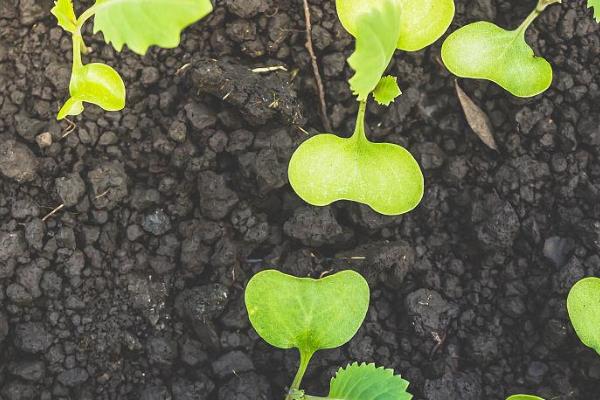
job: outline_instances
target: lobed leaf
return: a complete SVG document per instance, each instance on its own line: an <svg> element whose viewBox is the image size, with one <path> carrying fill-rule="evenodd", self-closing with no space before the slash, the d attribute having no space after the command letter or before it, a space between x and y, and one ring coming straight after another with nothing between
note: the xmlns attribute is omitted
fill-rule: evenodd
<svg viewBox="0 0 600 400"><path fill-rule="evenodd" d="M355 51L348 60L349 65L357 72L349 81L353 93L358 96L358 101L365 101L369 95L376 87L388 66L395 51L400 32L399 18L400 14L400 5L399 0L383 0L356 17L357 36L356 34L356 47Z"/></svg>
<svg viewBox="0 0 600 400"><path fill-rule="evenodd" d="M84 109L83 103L85 102L97 105L108 111L117 111L124 108L126 94L124 84L119 74L111 67L107 65L99 63L92 63L74 68L71 78L69 89L71 96L59 111L57 119L62 119L69 115L79 115Z"/></svg>
<svg viewBox="0 0 600 400"><path fill-rule="evenodd" d="M72 33L76 31L77 19L73 7L72 0L57 0L54 2L54 6L51 10L51 12L56 18L59 26L60 26L66 31Z"/></svg>
<svg viewBox="0 0 600 400"><path fill-rule="evenodd" d="M454 17L455 11L454 0L397 0L401 12L398 18L398 25L400 29L400 35L397 41L396 48L407 51L418 51L430 45L440 38L450 25ZM381 0L336 0L336 4L338 15L342 24L347 31L355 37L361 32L358 23L358 18L378 4Z"/></svg>
<svg viewBox="0 0 600 400"><path fill-rule="evenodd" d="M178 46L180 41L180 32L186 27L204 17L212 11L212 4L210 0L96 0L95 6L96 10L94 24L94 34L102 30L106 43L112 43L117 51L120 51L125 44L133 51L142 55L146 53L148 47L155 45L165 48L173 48Z"/></svg>
<svg viewBox="0 0 600 400"><path fill-rule="evenodd" d="M486 22L477 22L468 25L452 33L444 42L442 48L442 59L447 68L454 74L460 77L482 79L489 80L496 83L514 95L520 97L531 97L539 94L548 89L552 81L552 67L544 58L536 57L533 51L525 41L525 29L521 28L511 31L503 29L492 23Z"/></svg>
<svg viewBox="0 0 600 400"><path fill-rule="evenodd" d="M517 395L512 395L505 400L544 400L543 398L533 395L519 394L515 394Z"/></svg>
<svg viewBox="0 0 600 400"><path fill-rule="evenodd" d="M588 0L588 8L593 8L594 12L594 16L596 20L596 21L600 23L600 0Z"/></svg>
<svg viewBox="0 0 600 400"><path fill-rule="evenodd" d="M587 346L593 349L600 355L600 278L592 277L588 277L577 282L570 290L567 300L567 307L569 316L572 324L580 340Z"/></svg>
<svg viewBox="0 0 600 400"><path fill-rule="evenodd" d="M361 275L353 271L343 271L318 280L309 278L297 278L275 270L266 270L255 275L248 283L245 293L245 301L251 323L260 336L271 345L282 349L297 348L303 353L311 355L317 350L336 348L346 343L354 336L364 320L369 304L369 286Z"/></svg>
<svg viewBox="0 0 600 400"><path fill-rule="evenodd" d="M375 101L380 105L389 106L396 98L402 94L397 82L397 78L392 76L386 76L381 78L373 93Z"/></svg>
<svg viewBox="0 0 600 400"><path fill-rule="evenodd" d="M418 164L412 155L403 147L393 144L358 141L353 137L346 139L330 134L320 134L304 142L296 151L291 158L288 171L289 181L295 192L308 203L318 206L324 206L340 200L348 200L366 204L379 213L386 215L397 215L405 213L415 208L422 198L424 190L424 179Z"/></svg>
<svg viewBox="0 0 600 400"><path fill-rule="evenodd" d="M398 375L394 375L394 371L390 369L378 368L373 364L357 363L353 363L345 368L338 370L335 377L331 380L330 387L329 398L343 400L410 400L413 396L406 391L410 383L403 379Z"/></svg>

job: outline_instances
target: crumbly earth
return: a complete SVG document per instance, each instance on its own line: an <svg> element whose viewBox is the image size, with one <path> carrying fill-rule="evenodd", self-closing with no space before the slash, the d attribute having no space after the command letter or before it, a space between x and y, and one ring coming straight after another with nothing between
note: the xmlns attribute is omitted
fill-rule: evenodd
<svg viewBox="0 0 600 400"><path fill-rule="evenodd" d="M555 66L555 79L549 92L529 100L515 99L491 83L461 80L462 87L491 117L500 151L488 150L468 128L453 90L454 80L439 63L439 42L425 52L396 54L389 72L398 76L404 93L389 109L370 104L367 117L372 139L404 144L416 155L426 174L426 196L416 211L401 217L381 217L363 206L342 202L323 208L308 207L291 191L286 178L286 162L299 143L321 128L310 61L304 46L304 19L300 0L217 0L215 14L186 30L179 49L154 49L142 57L104 45L100 35L86 37L93 51L86 59L106 61L123 74L128 90L127 109L111 114L89 105L70 134L64 135L67 124L53 118L67 95L71 43L49 14L49 0L0 0L0 400L56 399L225 400L281 399L296 370L297 354L267 346L250 327L243 304L243 287L251 275L268 267L306 276L349 267L366 275L372 288L372 303L364 326L346 347L317 354L304 384L310 392L323 395L336 368L353 360L372 362L395 369L411 382L410 389L418 400L499 400L512 393L527 392L558 400L597 400L600 395L600 357L577 340L566 314L565 299L570 286L583 275L600 275L600 30L582 0L569 0L549 8L528 33L528 41ZM324 80L328 110L336 134L350 134L357 106L346 84L352 72L345 62L354 44L336 20L333 0L315 0L311 2L315 46ZM478 19L492 20L514 28L534 6L534 0L457 0L457 16L452 29ZM223 100L218 87L201 88L203 60L217 59L224 67L223 83L234 78L235 97ZM244 68L284 66L288 70L263 73L253 81L235 81ZM46 220L41 219L62 203L64 207ZM264 101L284 101L265 108Z"/></svg>

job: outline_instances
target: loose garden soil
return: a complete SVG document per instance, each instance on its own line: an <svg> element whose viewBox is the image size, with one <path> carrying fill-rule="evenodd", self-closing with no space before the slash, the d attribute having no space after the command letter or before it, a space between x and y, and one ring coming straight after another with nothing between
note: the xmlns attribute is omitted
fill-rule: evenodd
<svg viewBox="0 0 600 400"><path fill-rule="evenodd" d="M306 50L303 7L300 0L218 0L214 14L185 31L179 49L154 49L142 58L128 51L119 54L88 31L87 43L93 50L86 60L101 60L114 66L124 77L128 89L127 108L111 114L89 105L69 134L67 122L55 122L55 114L66 97L70 68L70 40L49 14L50 0L0 0L0 400L54 399L229 400L282 399L297 367L297 353L271 348L250 328L243 302L243 287L251 275L264 268L275 268L301 276L314 276L350 267L364 274L372 287L372 302L366 321L354 339L341 349L320 352L310 368L304 385L311 393L325 395L329 380L338 367L356 359L390 367L408 379L416 400L499 400L512 393L527 392L558 400L596 400L600 398L600 357L577 340L566 314L565 301L569 288L582 276L600 276L600 29L582 0L571 0L549 8L528 33L528 41L555 66L555 80L549 92L529 100L516 99L489 82L461 81L462 88L491 116L499 152L488 149L467 126L454 90L454 81L439 61L440 42L423 52L396 54L389 71L398 77L404 93L389 109L370 104L367 117L371 138L405 145L415 154L426 174L426 195L416 211L401 217L381 217L364 206L343 202L322 208L307 206L291 191L285 172L291 154L301 141L322 129L310 59ZM346 82L352 73L346 63L354 42L338 23L333 0L311 0L314 43L324 81L328 112L336 134L351 134L357 107ZM535 5L533 0L457 0L457 16L451 29L479 19L493 20L502 26L515 27ZM250 72L255 67L280 67L268 72Z"/></svg>

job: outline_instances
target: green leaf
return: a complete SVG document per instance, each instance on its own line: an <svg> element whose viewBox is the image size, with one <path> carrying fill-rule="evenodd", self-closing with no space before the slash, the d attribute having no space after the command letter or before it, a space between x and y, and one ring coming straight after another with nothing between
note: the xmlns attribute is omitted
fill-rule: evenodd
<svg viewBox="0 0 600 400"><path fill-rule="evenodd" d="M124 83L119 75L114 69L107 65L99 63L75 66L72 74L69 88L71 96L63 106L58 114L57 119L62 119L69 115L79 115L83 110L83 102L95 104L107 111L117 111L124 108L126 95Z"/></svg>
<svg viewBox="0 0 600 400"><path fill-rule="evenodd" d="M378 368L373 364L358 363L354 363L338 371L335 377L331 380L330 387L329 398L343 400L410 400L413 396L406 391L409 383L398 375L394 375L394 371L390 369Z"/></svg>
<svg viewBox="0 0 600 400"><path fill-rule="evenodd" d="M369 95L376 87L389 64L395 51L400 32L399 20L400 14L400 8L398 0L382 0L365 12L357 17L356 22L358 35L356 37L356 49L347 62L357 72L349 81L353 93L358 96L358 101L365 101Z"/></svg>
<svg viewBox="0 0 600 400"><path fill-rule="evenodd" d="M385 143L373 143L367 140L364 131L364 103L357 119L357 128L352 137L346 139L330 134L317 135L302 143L292 156L288 170L289 181L295 192L308 203L318 206L324 206L339 200L348 200L366 204L379 213L386 215L399 215L414 209L422 199L424 190L424 180L420 167L412 155L401 146Z"/></svg>
<svg viewBox="0 0 600 400"><path fill-rule="evenodd" d="M525 41L526 24L513 31L503 29L492 23L486 22L477 22L468 25L452 33L445 41L442 47L442 59L447 68L454 74L460 77L482 79L489 80L496 83L514 95L520 97L531 97L539 94L548 89L552 81L552 67L544 58L536 57L533 51Z"/></svg>
<svg viewBox="0 0 600 400"><path fill-rule="evenodd" d="M392 76L384 76L380 81L376 87L373 93L375 99L377 103L381 105L388 106L399 96L402 94L402 93L397 83L397 78Z"/></svg>
<svg viewBox="0 0 600 400"><path fill-rule="evenodd" d="M600 355L600 278L590 277L578 281L571 289L567 299L567 307L569 316L572 324L580 340L587 346L593 349Z"/></svg>
<svg viewBox="0 0 600 400"><path fill-rule="evenodd" d="M596 20L596 21L600 23L600 0L588 0L588 8L593 8L594 10L594 16Z"/></svg>
<svg viewBox="0 0 600 400"><path fill-rule="evenodd" d="M533 395L517 394L516 395L512 395L505 400L544 400L543 398Z"/></svg>
<svg viewBox="0 0 600 400"><path fill-rule="evenodd" d="M454 0L394 0L399 4L401 12L399 17L400 34L396 48L407 51L418 51L430 45L440 38L450 25L454 17L455 11ZM381 0L336 0L336 5L339 18L345 29L355 37L361 31L357 21L360 15L368 11L378 4Z"/></svg>
<svg viewBox="0 0 600 400"><path fill-rule="evenodd" d="M155 45L165 48L173 48L178 46L180 41L180 33L183 29L207 15L212 11L212 4L210 0L96 0L95 8L94 33L102 31L106 42L112 43L117 51L121 51L123 45L127 45L132 51L142 55L146 53L148 47Z"/></svg>
<svg viewBox="0 0 600 400"><path fill-rule="evenodd" d="M312 355L316 350L336 348L346 343L354 336L364 320L369 304L369 288L364 278L354 271L343 271L321 279L297 278L272 269L257 274L249 281L245 293L245 301L251 323L260 336L271 345L282 349L297 348L304 354Z"/></svg>
<svg viewBox="0 0 600 400"><path fill-rule="evenodd" d="M51 9L51 13L56 17L59 26L61 26L64 30L72 33L76 31L77 19L75 15L72 0L57 0L54 2L55 6Z"/></svg>

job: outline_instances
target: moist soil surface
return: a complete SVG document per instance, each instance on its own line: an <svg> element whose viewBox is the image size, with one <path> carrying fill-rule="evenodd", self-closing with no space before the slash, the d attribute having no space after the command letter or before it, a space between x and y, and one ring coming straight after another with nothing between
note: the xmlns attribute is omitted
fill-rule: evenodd
<svg viewBox="0 0 600 400"><path fill-rule="evenodd" d="M325 395L331 375L350 361L366 361L392 368L410 381L415 400L497 400L521 391L559 400L597 400L600 396L600 357L578 341L567 318L565 301L569 288L581 277L600 274L600 30L582 0L572 0L550 7L528 32L527 40L554 65L554 81L547 93L528 100L514 98L489 82L461 80L460 84L491 118L499 151L489 150L468 127L455 94L454 79L440 64L440 42L420 53L397 53L390 67L405 93L388 109L370 103L367 115L370 138L405 145L423 166L427 193L418 209L402 217L383 217L362 206L343 201L321 209L306 205L290 189L286 175L287 161L300 142L322 130L315 82L305 44L304 16L300 0L218 0L214 14L186 30L178 49L153 49L142 58L126 50L119 54L88 29L87 43L92 49L86 60L107 62L123 75L128 91L126 110L109 113L89 105L72 127L54 118L67 94L70 65L70 40L49 15L50 0L0 0L0 400L54 399L229 400L282 399L297 367L297 352L271 348L250 328L243 302L243 287L255 272L272 267L300 276L314 276L350 268L361 272L371 284L371 304L365 323L352 341L341 349L319 352L310 367L304 385L310 394ZM352 73L346 62L354 43L337 21L333 0L311 1L314 45L324 82L329 115L335 134L350 135L357 107L346 82ZM492 20L505 27L516 27L535 6L533 0L457 0L457 16L451 29L479 19ZM267 72L251 72L254 67L280 67Z"/></svg>

